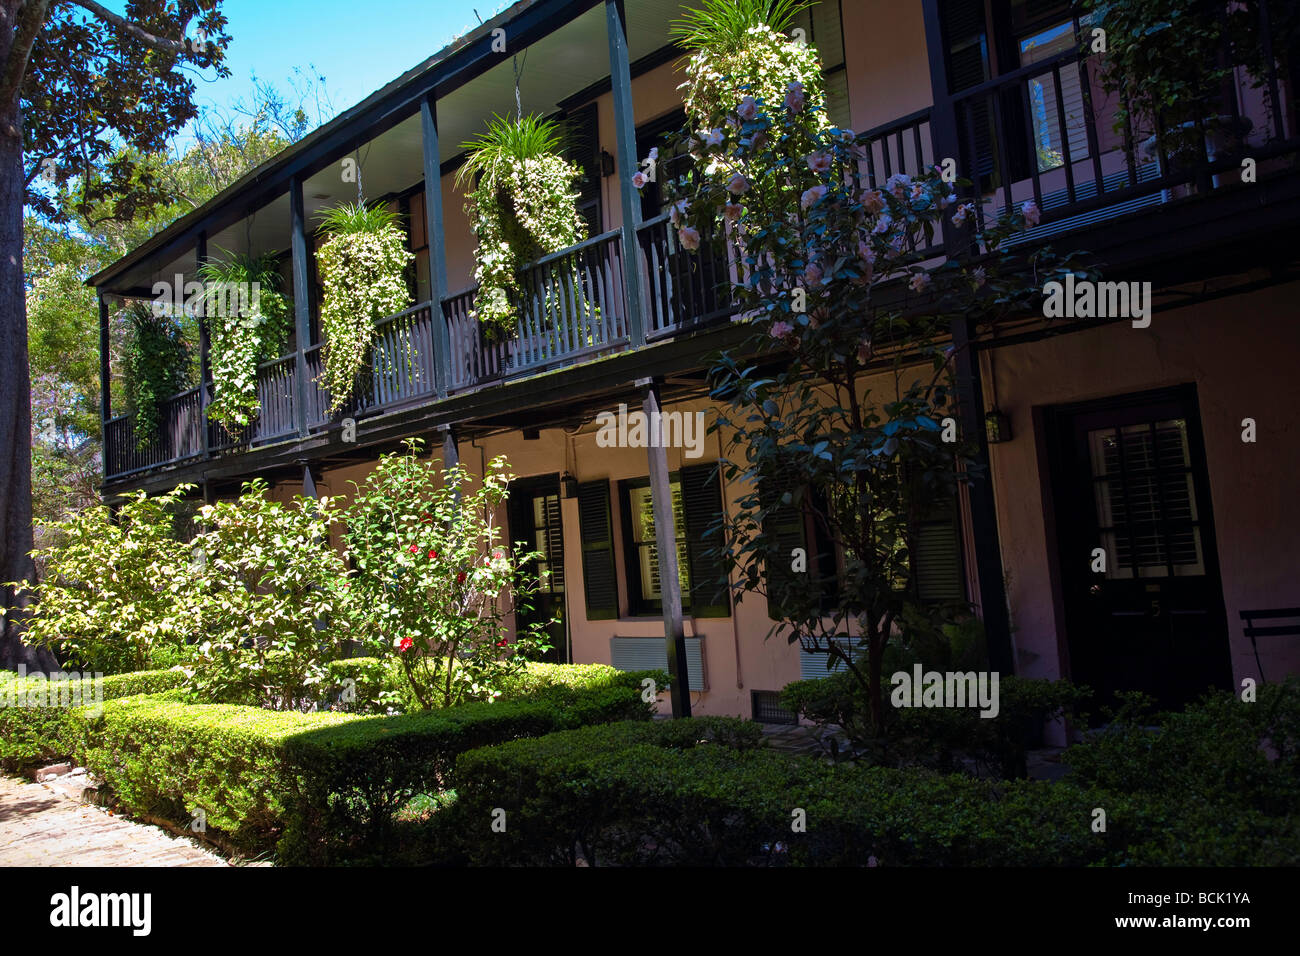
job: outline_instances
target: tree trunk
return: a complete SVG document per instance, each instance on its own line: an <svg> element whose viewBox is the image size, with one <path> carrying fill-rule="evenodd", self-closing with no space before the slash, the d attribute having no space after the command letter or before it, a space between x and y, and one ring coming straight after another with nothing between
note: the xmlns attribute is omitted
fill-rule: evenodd
<svg viewBox="0 0 1300 956"><path fill-rule="evenodd" d="M30 386L23 270L23 214L24 196L21 116L16 104L1 106L0 125L0 599L6 612L0 637L0 668L15 669L22 663L30 670L46 672L57 669L57 662L48 650L29 647L20 640L23 611L31 602L31 592L20 592L3 582L35 579L35 567L30 555L33 545L31 482Z"/></svg>

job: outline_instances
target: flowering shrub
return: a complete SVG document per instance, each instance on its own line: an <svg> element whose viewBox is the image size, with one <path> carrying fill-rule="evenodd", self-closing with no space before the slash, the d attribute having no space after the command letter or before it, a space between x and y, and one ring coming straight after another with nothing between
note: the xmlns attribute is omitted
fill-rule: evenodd
<svg viewBox="0 0 1300 956"><path fill-rule="evenodd" d="M279 291L281 278L272 255L257 258L235 255L226 260L210 260L199 267L199 277L207 286L202 304L209 332L209 361L213 383L213 395L208 407L208 417L231 432L248 425L261 410L257 394L257 368L260 363L280 357L292 326L292 301Z"/></svg>
<svg viewBox="0 0 1300 956"><path fill-rule="evenodd" d="M159 648L180 646L196 629L187 612L189 547L174 536L174 519L188 486L179 486L168 494L150 498L142 492L128 498L115 517L107 506L99 505L76 512L62 521L42 522L45 536L60 543L33 553L47 570L39 585L24 581L18 588L33 591L37 600L28 613L25 640L48 648L84 669L109 673L145 669Z"/></svg>
<svg viewBox="0 0 1300 956"><path fill-rule="evenodd" d="M529 262L579 242L586 237L586 227L576 208L576 184L582 170L559 155L560 138L557 126L530 116L514 122L497 116L480 138L461 145L471 152L458 173L458 182L476 181L464 207L477 241L475 278L478 284L474 310L478 320L494 335L507 335L514 329L525 293L519 282L519 270Z"/></svg>
<svg viewBox="0 0 1300 956"><path fill-rule="evenodd" d="M159 409L161 402L184 389L189 378L191 353L184 327L171 316L157 316L146 302L135 302L126 308L128 327L122 360L128 403L134 413L134 433L141 447L158 436L160 422Z"/></svg>
<svg viewBox="0 0 1300 956"><path fill-rule="evenodd" d="M775 62L736 56L698 83L694 119L707 133L691 142L706 174L680 183L669 215L684 249L698 248L702 237L724 222L735 252L737 309L752 318L756 334L747 352L725 354L713 367L713 397L723 403L716 424L732 438L723 473L750 488L714 528L716 551L737 590L763 592L777 621L773 628L810 651L840 657L870 694L874 727L880 732L880 679L884 648L898 623L910 635L931 633L961 610L920 602L911 561L918 526L944 498L950 501L969 461L970 446L944 434L943 419L953 415L954 351L943 346L952 315L992 315L1025 308L1038 296L1046 276L1014 277L1026 263L998 251L1006 236L1038 222L1038 207L1026 205L1023 223L1002 222L981 237L988 254L980 265L938 258L928 247L948 216L958 229L969 229L974 209L956 199L958 183L945 181L938 168L893 175L875 189L861 178L869 145L852 131L829 125L819 91L793 80L778 98L767 75L742 70L776 70ZM817 529L828 554L792 554L790 524ZM866 672L843 649L851 635L866 639ZM1041 273L1066 268L1043 249L1027 265ZM838 576L838 600L826 601ZM842 556L842 571L834 573L835 550Z"/></svg>
<svg viewBox="0 0 1300 956"><path fill-rule="evenodd" d="M404 310L411 300L403 272L412 257L394 214L385 209L358 204L334 208L324 218L321 231L329 236L316 252L323 292L319 311L324 338L322 383L330 393L329 414L342 408L353 394L358 374L365 366L377 320Z"/></svg>
<svg viewBox="0 0 1300 956"><path fill-rule="evenodd" d="M201 507L198 519L210 529L195 537L187 575L190 611L203 636L191 650L188 685L202 702L248 703L275 710L302 710L314 707L330 661L341 655L346 619L342 612L347 571L342 555L330 545L329 531L339 517L331 500L297 497L287 506L266 498L266 483L259 479L247 483L239 499Z"/></svg>
<svg viewBox="0 0 1300 956"><path fill-rule="evenodd" d="M398 658L414 697L424 709L452 706L467 700L493 699L529 656L547 649L542 623L527 631L518 617L515 643L508 643L505 614L526 609L533 587L525 584L521 569L542 555L509 549L490 517L505 500L512 477L503 457L493 459L479 482L471 488L471 475L459 466L444 470L419 458L419 440L409 440L405 453L385 455L358 491L346 516L348 546L355 573L350 582L356 633L374 656Z"/></svg>

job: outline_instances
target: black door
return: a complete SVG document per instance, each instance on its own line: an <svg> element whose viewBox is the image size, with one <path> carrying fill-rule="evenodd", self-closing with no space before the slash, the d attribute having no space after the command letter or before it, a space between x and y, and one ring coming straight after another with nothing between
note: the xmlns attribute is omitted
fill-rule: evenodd
<svg viewBox="0 0 1300 956"><path fill-rule="evenodd" d="M543 557L528 563L523 572L532 584L540 581L540 589L529 598L531 608L518 613L520 629L528 625L553 621L546 628L552 648L540 659L553 663L568 663L567 624L564 613L564 550L560 511L559 482L557 474L536 478L522 479L512 483L509 501L509 537L512 545L520 541L525 552L540 552Z"/></svg>
<svg viewBox="0 0 1300 956"><path fill-rule="evenodd" d="M1163 708L1178 708L1211 687L1230 687L1231 676L1226 627L1203 450L1193 387L1056 409L1049 417L1054 448L1053 481L1071 677L1096 689L1105 701L1121 690L1141 690L1154 696Z"/></svg>

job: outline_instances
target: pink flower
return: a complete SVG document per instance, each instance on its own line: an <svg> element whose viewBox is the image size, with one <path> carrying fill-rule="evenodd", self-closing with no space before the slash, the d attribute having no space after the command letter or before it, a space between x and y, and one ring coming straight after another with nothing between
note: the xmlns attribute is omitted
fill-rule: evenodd
<svg viewBox="0 0 1300 956"><path fill-rule="evenodd" d="M861 193L859 200L868 214L873 215L877 214L885 208L885 202L880 190L866 190Z"/></svg>
<svg viewBox="0 0 1300 956"><path fill-rule="evenodd" d="M721 128L713 128L706 132L704 138L705 145L709 147L715 147L723 145L724 133Z"/></svg>
<svg viewBox="0 0 1300 956"><path fill-rule="evenodd" d="M648 182L648 178L643 171L638 171L632 178L632 183L636 189L641 189Z"/></svg>
<svg viewBox="0 0 1300 956"><path fill-rule="evenodd" d="M931 283L931 279L928 273L922 271L914 274L909 283L910 288L917 293L923 292L928 288Z"/></svg>
<svg viewBox="0 0 1300 956"><path fill-rule="evenodd" d="M973 271L972 275L976 288L984 287L986 280L986 273L984 267L978 267Z"/></svg>
<svg viewBox="0 0 1300 956"><path fill-rule="evenodd" d="M726 187L729 192L737 196L742 195L749 190L750 185L746 177L739 173L735 173L728 182Z"/></svg>
<svg viewBox="0 0 1300 956"><path fill-rule="evenodd" d="M685 214L689 207L687 199L681 199L672 204L670 211L670 221L675 226L679 225L681 219Z"/></svg>
<svg viewBox="0 0 1300 956"><path fill-rule="evenodd" d="M778 320L771 325L769 333L774 339L781 339L793 334L794 328L792 324L783 320Z"/></svg>
<svg viewBox="0 0 1300 956"><path fill-rule="evenodd" d="M889 231L893 226L893 219L888 215L882 215L878 220L875 226L872 230L873 234L881 235Z"/></svg>
<svg viewBox="0 0 1300 956"><path fill-rule="evenodd" d="M728 221L733 222L737 221L743 213L743 206L733 203L727 203L724 207L723 212L724 216Z"/></svg>
<svg viewBox="0 0 1300 956"><path fill-rule="evenodd" d="M809 170L816 174L824 174L830 171L831 165L831 158L829 154L823 151L819 151L809 155L806 159Z"/></svg>
<svg viewBox="0 0 1300 956"><path fill-rule="evenodd" d="M906 174L900 173L891 176L885 183L886 190L893 194L897 199L902 200L905 198L907 188L911 183L910 177Z"/></svg>
<svg viewBox="0 0 1300 956"><path fill-rule="evenodd" d="M678 237L681 244L684 249L692 251L699 248L701 239L699 231L691 226L683 226L678 233Z"/></svg>
<svg viewBox="0 0 1300 956"><path fill-rule="evenodd" d="M1029 227L1033 227L1039 225L1041 218L1041 211L1033 199L1026 201L1023 205L1021 210L1025 224Z"/></svg>
<svg viewBox="0 0 1300 956"><path fill-rule="evenodd" d="M824 185L819 185L810 188L802 193L800 203L801 209L806 210L820 201L827 193L828 187Z"/></svg>
<svg viewBox="0 0 1300 956"><path fill-rule="evenodd" d="M761 131L755 133L750 142L750 147L752 151L758 151L767 143L768 137L765 132Z"/></svg>
<svg viewBox="0 0 1300 956"><path fill-rule="evenodd" d="M857 357L860 365L865 365L869 363L874 354L873 346L870 340L865 340L859 346L857 352Z"/></svg>
<svg viewBox="0 0 1300 956"><path fill-rule="evenodd" d="M806 286L814 286L822 283L824 274L822 269L816 262L809 262L803 271L803 281Z"/></svg>
<svg viewBox="0 0 1300 956"><path fill-rule="evenodd" d="M913 202L920 200L924 194L924 188L922 183L918 182L913 184L911 194L911 198Z"/></svg>
<svg viewBox="0 0 1300 956"><path fill-rule="evenodd" d="M754 120L758 114L758 110L756 102L752 95L748 95L743 98L738 107L737 112L741 119L748 122Z"/></svg>
<svg viewBox="0 0 1300 956"><path fill-rule="evenodd" d="M803 84L797 81L790 83L787 87L784 103L786 109L792 113L798 113L802 111L806 104L806 98Z"/></svg>
<svg viewBox="0 0 1300 956"><path fill-rule="evenodd" d="M972 215L974 208L970 203L963 203L958 206L957 212L952 216L952 221L955 226L960 227L964 226L968 218Z"/></svg>
<svg viewBox="0 0 1300 956"><path fill-rule="evenodd" d="M493 559L498 561L504 559L504 552L500 550L495 550L492 555Z"/></svg>

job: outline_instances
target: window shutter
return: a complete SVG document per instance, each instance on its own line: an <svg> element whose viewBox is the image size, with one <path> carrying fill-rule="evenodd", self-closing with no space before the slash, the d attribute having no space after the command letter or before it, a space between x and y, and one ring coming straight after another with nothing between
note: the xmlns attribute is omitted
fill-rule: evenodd
<svg viewBox="0 0 1300 956"><path fill-rule="evenodd" d="M578 490L578 499L584 590L588 620L615 619L618 615L618 600L608 480L580 483Z"/></svg>
<svg viewBox="0 0 1300 956"><path fill-rule="evenodd" d="M792 552L797 548L804 549L806 555L813 551L808 545L803 515L800 508L792 502L784 504L780 501L784 494L793 490L791 484L776 478L769 478L762 481L759 488L760 502L765 511L764 522L764 533L773 539L773 554L782 556L782 560L771 562L766 570L769 583L789 584L795 573L790 566ZM769 615L774 621L782 617L780 609L770 595L768 599ZM810 568L815 558L810 555Z"/></svg>
<svg viewBox="0 0 1300 956"><path fill-rule="evenodd" d="M719 555L707 553L720 545L718 538L704 534L718 519L723 509L720 481L716 464L711 464L682 467L680 474L685 528L686 548L691 586L690 606L693 617L728 617L731 612L729 594L720 582L726 571Z"/></svg>
<svg viewBox="0 0 1300 956"><path fill-rule="evenodd" d="M937 603L966 600L959 528L957 518L956 495L942 503L928 519L919 523L916 530L912 566L916 582L917 596L921 601Z"/></svg>

